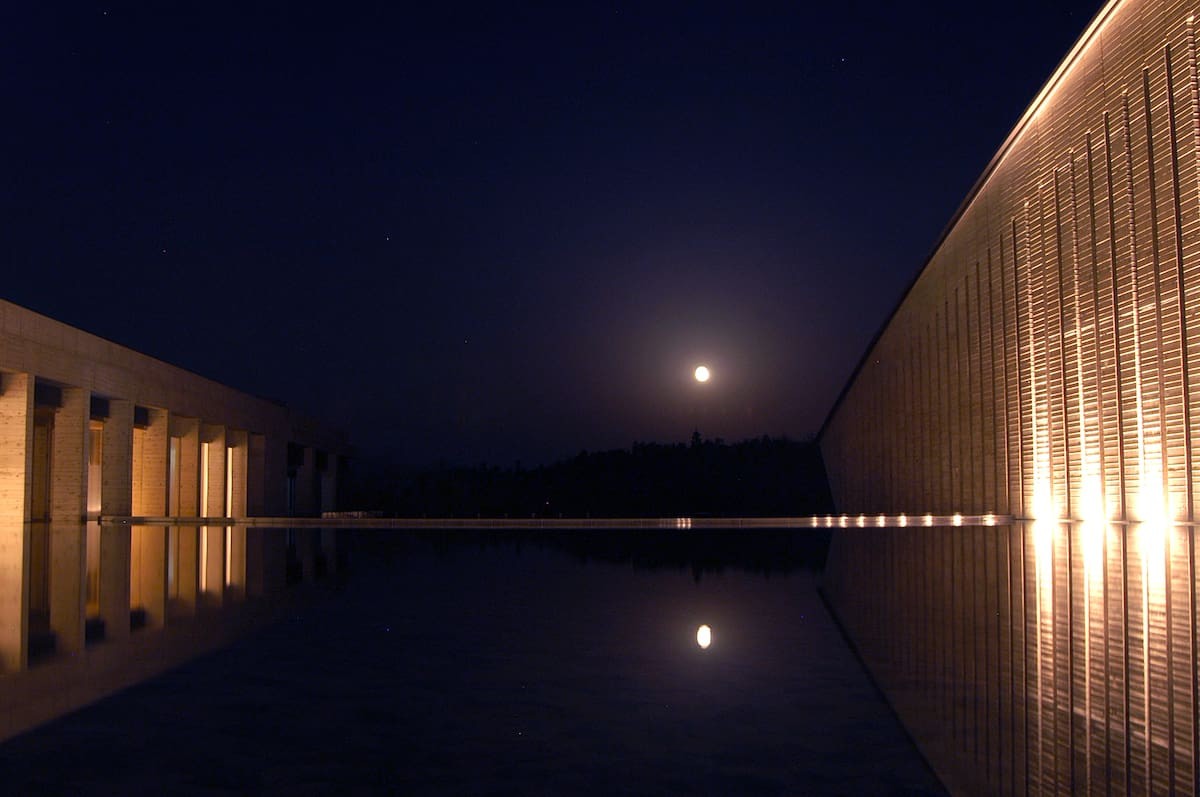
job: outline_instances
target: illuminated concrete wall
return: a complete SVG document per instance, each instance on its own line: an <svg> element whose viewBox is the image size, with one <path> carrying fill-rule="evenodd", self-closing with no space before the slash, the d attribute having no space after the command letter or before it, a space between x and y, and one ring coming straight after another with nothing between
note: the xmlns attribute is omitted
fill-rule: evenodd
<svg viewBox="0 0 1200 797"><path fill-rule="evenodd" d="M1128 0L1107 5L1003 145L855 374L822 430L821 444L835 501L844 512L997 514L1028 521L1004 527L847 530L834 537L825 590L849 634L939 772L957 790L974 793L1099 789L1109 782L1120 793L1195 793L1200 730L1195 531L1200 496L1193 461L1200 447L1200 194L1196 3Z"/></svg>
<svg viewBox="0 0 1200 797"><path fill-rule="evenodd" d="M250 396L0 300L0 740L221 644L269 615L284 599L289 562L286 531L270 527L246 529L247 519L288 515L290 494L305 511L334 507L337 480L294 482L285 453L292 448L306 452L306 459L336 464L347 449L341 436L277 403Z"/></svg>
<svg viewBox="0 0 1200 797"><path fill-rule="evenodd" d="M196 516L205 508L209 517L226 517L234 508L257 515L287 515L289 471L279 458L261 453L297 444L333 463L347 451L343 437L277 403L253 397L0 300L0 454L0 519L32 520L52 516L56 521L82 519L88 499L87 447L89 423L100 424L102 448L99 503L101 515ZM35 408L39 406L53 415L49 469L49 503L43 515L29 494L34 463L28 460ZM169 506L170 453L172 437L181 438L177 506ZM297 504L308 513L319 509L312 475L297 484ZM320 507L333 506L335 482L322 483ZM41 405L29 403L37 386L50 396ZM198 472L203 445L209 452L204 473ZM226 491L226 476L238 479ZM234 467L226 468L231 447Z"/></svg>

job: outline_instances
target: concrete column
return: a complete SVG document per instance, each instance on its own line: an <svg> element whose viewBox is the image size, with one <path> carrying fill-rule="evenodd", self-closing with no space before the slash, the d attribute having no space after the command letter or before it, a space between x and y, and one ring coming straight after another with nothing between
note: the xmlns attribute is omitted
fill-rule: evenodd
<svg viewBox="0 0 1200 797"><path fill-rule="evenodd" d="M335 511L337 507L338 456L331 452L326 455L326 462L325 469L320 473L321 483L320 495L321 499L320 512L328 512Z"/></svg>
<svg viewBox="0 0 1200 797"><path fill-rule="evenodd" d="M147 628L158 628L164 626L166 619L167 589L167 528L159 526L132 526L131 533L130 607L144 610Z"/></svg>
<svg viewBox="0 0 1200 797"><path fill-rule="evenodd" d="M264 438L265 448L264 487L266 515L280 517L288 514L288 475L287 446L286 440L269 436Z"/></svg>
<svg viewBox="0 0 1200 797"><path fill-rule="evenodd" d="M207 604L222 605L224 601L225 585L224 581L225 565L225 526L206 526L201 529L201 551L203 558L201 565L203 572L201 580L203 596Z"/></svg>
<svg viewBox="0 0 1200 797"><path fill-rule="evenodd" d="M229 564L230 582L226 586L226 599L241 599L246 595L247 561L247 528L243 526L228 527L226 535L227 555Z"/></svg>
<svg viewBox="0 0 1200 797"><path fill-rule="evenodd" d="M128 516L132 514L132 454L133 402L125 400L109 399L109 417L104 421L101 472L101 514L111 516Z"/></svg>
<svg viewBox="0 0 1200 797"><path fill-rule="evenodd" d="M62 388L62 403L55 413L54 430L51 440L50 506L52 523L83 522L86 513L90 407L90 391L76 388Z"/></svg>
<svg viewBox="0 0 1200 797"><path fill-rule="evenodd" d="M175 584L170 596L170 602L173 610L185 615L195 614L199 591L199 526L182 526L173 530L176 536L175 555Z"/></svg>
<svg viewBox="0 0 1200 797"><path fill-rule="evenodd" d="M267 462L266 439L263 435L250 433L247 438L246 491L246 508L247 516L261 516L267 514Z"/></svg>
<svg viewBox="0 0 1200 797"><path fill-rule="evenodd" d="M226 475L232 477L232 481L226 488L231 498L230 517L243 518L247 516L248 496L247 488L248 464L248 433L240 430L228 430L226 438L226 456L231 458L226 467Z"/></svg>
<svg viewBox="0 0 1200 797"><path fill-rule="evenodd" d="M31 468L33 420L34 378L29 374L0 373L0 519L26 521L30 519L31 483L27 476Z"/></svg>
<svg viewBox="0 0 1200 797"><path fill-rule="evenodd" d="M310 516L316 513L315 492L314 488L316 475L315 466L315 451L310 447L303 447L303 460L296 473L296 515L301 516Z"/></svg>
<svg viewBox="0 0 1200 797"><path fill-rule="evenodd" d="M29 526L20 518L0 519L0 673L8 673L24 669L27 661L28 633L28 587L30 552ZM8 454L0 444L0 460ZM3 417L0 413L0 434L3 430ZM2 408L3 397L0 397L0 408Z"/></svg>
<svg viewBox="0 0 1200 797"><path fill-rule="evenodd" d="M146 428L134 431L133 470L133 515L152 517L166 516L168 511L167 503L169 450L169 414L166 410L148 409L149 422Z"/></svg>
<svg viewBox="0 0 1200 797"><path fill-rule="evenodd" d="M128 638L130 631L130 584L131 536L129 527L103 525L100 531L100 615L105 624L105 635L107 640L118 640Z"/></svg>
<svg viewBox="0 0 1200 797"><path fill-rule="evenodd" d="M170 420L171 436L180 439L180 449L178 466L178 517L198 517L200 477L199 473L200 447L199 419L172 416Z"/></svg>
<svg viewBox="0 0 1200 797"><path fill-rule="evenodd" d="M85 643L86 591L86 527L78 518L71 522L56 523L49 526L50 544L50 591L49 598L50 626L56 637L57 651L75 654L83 650Z"/></svg>
<svg viewBox="0 0 1200 797"><path fill-rule="evenodd" d="M207 489L207 501L202 494L200 514L205 517L225 517L226 433L224 426L201 424L201 461L203 467L205 458L203 454L205 445L207 445L207 478L201 477L201 490Z"/></svg>

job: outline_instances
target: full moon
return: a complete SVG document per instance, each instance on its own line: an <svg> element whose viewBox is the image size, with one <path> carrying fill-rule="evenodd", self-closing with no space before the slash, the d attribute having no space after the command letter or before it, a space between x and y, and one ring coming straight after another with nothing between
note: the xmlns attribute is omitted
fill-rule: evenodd
<svg viewBox="0 0 1200 797"><path fill-rule="evenodd" d="M703 383L709 381L711 374L707 366L701 365L696 367L694 374L696 381Z"/></svg>
<svg viewBox="0 0 1200 797"><path fill-rule="evenodd" d="M711 643L711 628L706 624L699 626L696 635L697 644L703 649L707 649Z"/></svg>

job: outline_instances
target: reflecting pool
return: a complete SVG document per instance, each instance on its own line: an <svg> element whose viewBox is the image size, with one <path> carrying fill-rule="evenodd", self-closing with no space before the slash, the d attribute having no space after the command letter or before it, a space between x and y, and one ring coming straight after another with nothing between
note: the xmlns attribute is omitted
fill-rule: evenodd
<svg viewBox="0 0 1200 797"><path fill-rule="evenodd" d="M817 593L819 572L802 568L762 572L690 566L663 555L647 563L606 549L594 556L577 547L541 544L538 538L380 532L357 534L350 547L349 577L339 593L227 648L0 746L0 771L13 793L157 793L646 794L939 794L940 788L840 635ZM698 642L703 626L711 645Z"/></svg>

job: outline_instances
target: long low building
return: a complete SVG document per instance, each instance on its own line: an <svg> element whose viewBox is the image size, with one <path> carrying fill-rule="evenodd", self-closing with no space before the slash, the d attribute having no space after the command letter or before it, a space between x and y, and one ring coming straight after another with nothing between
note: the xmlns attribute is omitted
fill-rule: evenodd
<svg viewBox="0 0 1200 797"><path fill-rule="evenodd" d="M252 396L15 305L0 300L0 738L122 686L222 640L230 622L198 623L197 616L254 598L280 595L290 567L296 576L312 577L317 562L334 565L328 533L247 527L248 519L314 516L337 508L337 486L348 450L344 436L277 402ZM139 628L163 633L134 634Z"/></svg>
<svg viewBox="0 0 1200 797"><path fill-rule="evenodd" d="M346 455L345 438L279 403L252 396L12 304L0 300L0 519L72 521L103 516L216 517L307 515L335 508L339 457Z"/></svg>

